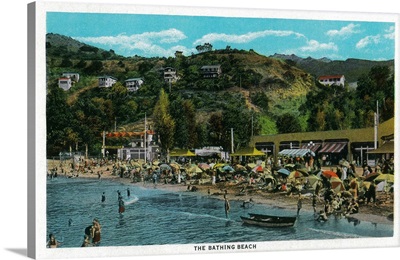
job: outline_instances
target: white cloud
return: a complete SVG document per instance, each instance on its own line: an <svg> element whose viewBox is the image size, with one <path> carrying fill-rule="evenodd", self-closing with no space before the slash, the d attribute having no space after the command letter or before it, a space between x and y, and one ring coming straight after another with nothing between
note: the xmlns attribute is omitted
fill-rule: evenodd
<svg viewBox="0 0 400 260"><path fill-rule="evenodd" d="M300 37L306 37L302 34L291 31L268 30L264 30L266 31L251 32L244 34L238 35L234 34L216 33L212 33L204 35L203 37L194 41L194 45L206 43L214 43L220 41L230 43L247 43L259 38L271 36L280 37L294 36L299 38Z"/></svg>
<svg viewBox="0 0 400 260"><path fill-rule="evenodd" d="M385 30L386 34L384 34L384 38L392 40L396 39L395 38L395 27L393 26L392 25L389 29Z"/></svg>
<svg viewBox="0 0 400 260"><path fill-rule="evenodd" d="M360 27L360 25L351 23L350 24L344 27L343 27L339 30L330 30L326 32L327 35L331 37L346 37L352 34L358 33L361 31L356 29Z"/></svg>
<svg viewBox="0 0 400 260"><path fill-rule="evenodd" d="M100 44L110 46L115 50L119 49L140 51L151 55L162 56L169 56L180 46L171 47L166 49L161 46L163 44L171 44L176 43L187 38L185 34L179 30L175 29L170 29L157 32L145 32L141 34L135 34L129 36L122 34L115 36L86 37L75 37L75 39L84 42L88 44Z"/></svg>
<svg viewBox="0 0 400 260"><path fill-rule="evenodd" d="M380 35L377 35L373 36L367 36L362 39L356 44L356 48L359 49L365 48L367 46L371 44L376 44L380 42L381 38L381 36Z"/></svg>
<svg viewBox="0 0 400 260"><path fill-rule="evenodd" d="M338 48L336 44L331 42L327 43L319 43L318 41L314 40L309 40L306 46L300 47L300 50L303 52L310 52L327 51L327 50L334 51L338 51Z"/></svg>

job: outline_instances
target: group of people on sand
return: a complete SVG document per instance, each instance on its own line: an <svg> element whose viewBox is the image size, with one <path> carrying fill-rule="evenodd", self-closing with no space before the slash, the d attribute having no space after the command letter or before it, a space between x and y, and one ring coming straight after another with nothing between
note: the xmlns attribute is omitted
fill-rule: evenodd
<svg viewBox="0 0 400 260"><path fill-rule="evenodd" d="M85 228L84 233L84 240L82 243L81 247L84 247L99 246L101 239L101 226L99 221L96 217L94 220L93 218L92 224ZM49 239L47 243L47 248L56 248L60 246L63 242L64 241L57 240L54 234L50 233L52 234L49 234Z"/></svg>

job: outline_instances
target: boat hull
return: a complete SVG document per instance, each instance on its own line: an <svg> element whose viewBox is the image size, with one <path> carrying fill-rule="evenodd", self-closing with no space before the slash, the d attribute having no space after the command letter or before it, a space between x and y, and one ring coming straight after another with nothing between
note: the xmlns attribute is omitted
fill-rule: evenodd
<svg viewBox="0 0 400 260"><path fill-rule="evenodd" d="M257 214L249 213L250 217L245 217L241 216L241 218L244 224L265 227L293 227L296 221L296 217L288 217L276 216Z"/></svg>

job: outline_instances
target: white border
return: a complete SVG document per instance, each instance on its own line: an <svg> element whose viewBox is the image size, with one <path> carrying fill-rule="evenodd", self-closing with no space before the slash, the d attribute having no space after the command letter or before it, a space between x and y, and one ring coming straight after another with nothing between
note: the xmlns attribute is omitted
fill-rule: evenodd
<svg viewBox="0 0 400 260"><path fill-rule="evenodd" d="M279 18L325 20L372 21L379 21L396 22L396 35L395 68L399 67L399 55L398 51L399 37L399 15L386 13L370 13L336 12L331 11L325 12L318 11L294 10L290 11L284 10L273 10L249 8L244 9L220 7L209 8L207 7L162 6L95 3L76 3L48 2L41 1L36 2L35 19L35 58L33 64L36 68L34 92L28 92L30 98L34 98L34 109L27 111L30 116L32 112L35 119L34 124L28 122L29 126L33 125L31 137L34 141L34 149L29 151L34 161L35 167L34 181L28 178L30 190L28 196L35 201L27 205L35 205L36 214L27 217L37 223L30 234L35 236L29 238L34 244L29 246L28 252L31 257L38 258L65 258L116 256L150 255L199 254L193 250L193 245L140 246L126 247L112 247L86 248L84 252L80 248L49 250L45 248L46 239L46 204L41 202L46 202L46 179L36 177L45 175L38 174L46 171L46 132L45 125L46 83L45 56L46 12L51 11L115 13L162 14L204 16L225 16ZM307 249L322 249L384 247L399 246L399 225L397 217L394 227L394 238L345 240L329 240L329 243L318 241L286 241L257 243L257 251L279 251ZM398 194L396 194L395 216L399 216ZM397 129L399 122L395 119L395 129ZM396 76L396 89L399 84L399 80ZM398 166L398 160L396 155L396 169ZM396 183L399 183L398 176L396 176ZM396 103L397 112L400 106ZM396 134L396 145L399 139ZM28 222L30 229L33 224Z"/></svg>

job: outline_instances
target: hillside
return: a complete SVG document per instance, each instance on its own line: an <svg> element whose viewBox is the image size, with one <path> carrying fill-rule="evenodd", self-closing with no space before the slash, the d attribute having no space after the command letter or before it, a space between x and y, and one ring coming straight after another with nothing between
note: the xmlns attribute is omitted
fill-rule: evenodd
<svg viewBox="0 0 400 260"><path fill-rule="evenodd" d="M295 55L275 54L269 57L285 61L287 60L292 61L294 65L300 68L317 77L324 75L330 75L341 74L345 75L346 81L350 83L356 82L362 75L368 73L371 68L375 66L388 66L393 72L394 66L394 60L380 61L374 61L357 59L337 60L332 60L325 58L319 59L315 59L310 57L304 58L299 57Z"/></svg>
<svg viewBox="0 0 400 260"><path fill-rule="evenodd" d="M234 49L230 50L219 50L191 55L187 57L174 58L157 58L125 57L115 54L112 50L108 51L78 42L70 37L56 34L47 34L47 60L49 81L54 82L64 71L75 71L81 74L83 78L94 78L100 75L111 75L117 78L121 82L132 77L141 77L149 84L164 84L160 76L157 80L160 82L154 82L154 77L162 67L170 66L176 68L182 80L173 85L174 89L183 93L209 91L230 91L242 94L247 107L257 111L262 110L257 105L253 104L251 96L262 93L268 97L269 106L263 110L277 115L289 111L297 111L303 98L314 85L314 79L310 74L301 69L286 62L261 55L253 51L247 51ZM220 64L222 69L222 76L216 80L203 79L198 73L202 65ZM90 88L78 83L78 88ZM73 91L75 100L78 94ZM204 110L201 106L197 109ZM88 83L92 87L92 82ZM206 94L202 96L208 98ZM209 101L213 101L211 96Z"/></svg>
<svg viewBox="0 0 400 260"><path fill-rule="evenodd" d="M344 61L332 61L325 58L318 60L311 58L303 59L293 55L289 57L278 55L267 57L259 54L252 50L225 49L215 50L210 49L186 56L178 54L174 57L153 57L147 58L138 56L126 57L117 54L112 50L105 50L78 42L69 37L55 34L48 34L46 43L47 87L47 97L46 106L48 154L57 154L71 146L86 143L91 151L95 153L101 150L101 132L106 131L122 130L129 131L141 131L144 126L143 119L147 117L148 126L161 133L156 137L169 139L158 140L162 144L168 143L170 147L191 148L215 145L228 149L231 144L230 131L234 129L235 147L247 146L252 135L322 130L350 129L370 126L371 119L376 107L375 100L384 100L384 105L381 110L381 119L393 117L394 105L394 83L393 66L375 67L369 71L372 66L394 63L389 61L383 63L351 59ZM369 74L363 81L359 81L356 89L326 86L317 83L315 77L322 74L344 74L348 81L357 78L364 73ZM79 81L73 83L69 90L65 91L58 86L58 80L64 72L79 73ZM98 88L98 77L108 75L118 79L111 88ZM129 92L125 85L125 79L141 78L143 82L137 91ZM164 70L167 66L176 69L176 81L168 83L164 78ZM107 140L108 145L121 145L122 140Z"/></svg>

